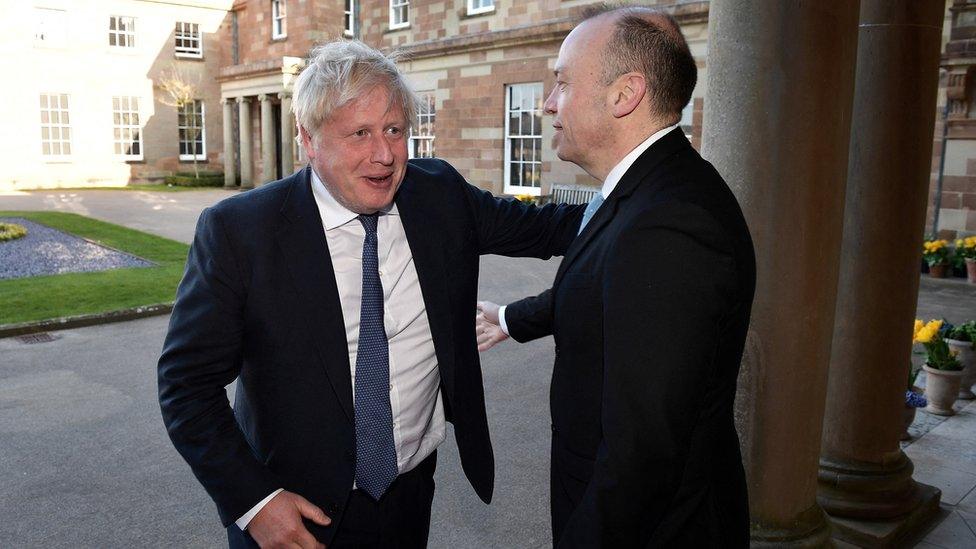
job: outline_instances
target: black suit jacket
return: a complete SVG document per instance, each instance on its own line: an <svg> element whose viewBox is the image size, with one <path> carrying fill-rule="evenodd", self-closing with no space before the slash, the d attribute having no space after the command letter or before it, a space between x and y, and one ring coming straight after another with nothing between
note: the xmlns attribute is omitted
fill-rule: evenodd
<svg viewBox="0 0 976 549"><path fill-rule="evenodd" d="M232 541L241 537L233 522L278 487L299 493L326 511L337 525L354 479L355 451L352 392L345 329L330 257L320 215L311 192L310 167L289 177L223 201L202 213L177 297L158 370L159 400L169 436L215 502ZM437 357L447 417L453 423L464 472L480 497L487 502L492 498L494 472L474 325L479 255L488 253L545 258L563 253L572 240L582 209L562 206L530 207L513 200L502 201L466 183L452 167L439 160L411 160L395 199L416 266ZM235 408L229 406L224 387L237 378ZM310 526L321 541L329 542L335 529Z"/></svg>
<svg viewBox="0 0 976 549"><path fill-rule="evenodd" d="M524 341L552 333L557 347L551 390L554 542L561 547L706 546L746 546L748 542L748 504L738 439L733 424L733 402L755 285L755 261L750 235L735 198L718 173L690 145L679 128L660 139L638 158L565 255L551 290L511 305L505 310L508 327L515 340Z"/></svg>

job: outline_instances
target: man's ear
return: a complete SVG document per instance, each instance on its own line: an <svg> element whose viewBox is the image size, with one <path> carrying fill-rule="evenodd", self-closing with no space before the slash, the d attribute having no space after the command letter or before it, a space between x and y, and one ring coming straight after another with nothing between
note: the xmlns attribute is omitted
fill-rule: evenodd
<svg viewBox="0 0 976 549"><path fill-rule="evenodd" d="M615 118L621 118L630 114L636 110L643 100L647 91L646 79L642 74L634 72L629 72L619 77L611 86L611 99L610 104L612 108L612 113Z"/></svg>
<svg viewBox="0 0 976 549"><path fill-rule="evenodd" d="M309 131L300 124L297 124L300 139L302 147L305 152L305 154L311 158L310 153L314 154L312 143L312 137Z"/></svg>

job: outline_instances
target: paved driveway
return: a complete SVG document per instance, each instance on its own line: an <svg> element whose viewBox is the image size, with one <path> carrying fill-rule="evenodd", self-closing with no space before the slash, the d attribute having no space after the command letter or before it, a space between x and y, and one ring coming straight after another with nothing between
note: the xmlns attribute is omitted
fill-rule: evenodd
<svg viewBox="0 0 976 549"><path fill-rule="evenodd" d="M204 208L239 192L235 190L208 189L178 192L161 192L106 190L54 190L25 192L11 191L0 191L0 210L23 210L56 211L75 213L137 229L187 243L191 242L197 218Z"/></svg>

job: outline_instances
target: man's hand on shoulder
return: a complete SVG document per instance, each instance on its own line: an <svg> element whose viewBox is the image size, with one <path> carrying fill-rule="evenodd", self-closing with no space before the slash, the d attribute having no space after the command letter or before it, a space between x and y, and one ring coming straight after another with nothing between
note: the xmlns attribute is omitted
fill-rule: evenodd
<svg viewBox="0 0 976 549"><path fill-rule="evenodd" d="M275 548L294 547L324 549L324 545L318 542L304 526L302 522L303 517L323 526L329 525L332 521L322 510L301 496L287 491L282 491L268 502L248 524L247 530L261 548Z"/></svg>
<svg viewBox="0 0 976 549"><path fill-rule="evenodd" d="M509 338L509 335L504 332L500 325L499 312L499 305L495 303L487 301L477 301L476 330L478 348L479 352L484 352L501 342Z"/></svg>

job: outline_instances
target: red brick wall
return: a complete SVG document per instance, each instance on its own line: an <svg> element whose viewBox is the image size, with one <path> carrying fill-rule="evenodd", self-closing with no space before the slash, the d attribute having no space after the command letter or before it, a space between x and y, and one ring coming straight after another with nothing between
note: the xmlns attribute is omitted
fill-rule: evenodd
<svg viewBox="0 0 976 549"><path fill-rule="evenodd" d="M317 43L341 36L343 28L343 0L286 0L286 38L272 39L272 16L270 0L245 0L234 5L238 15L239 59L240 64L248 64L288 56L305 57L309 49Z"/></svg>

